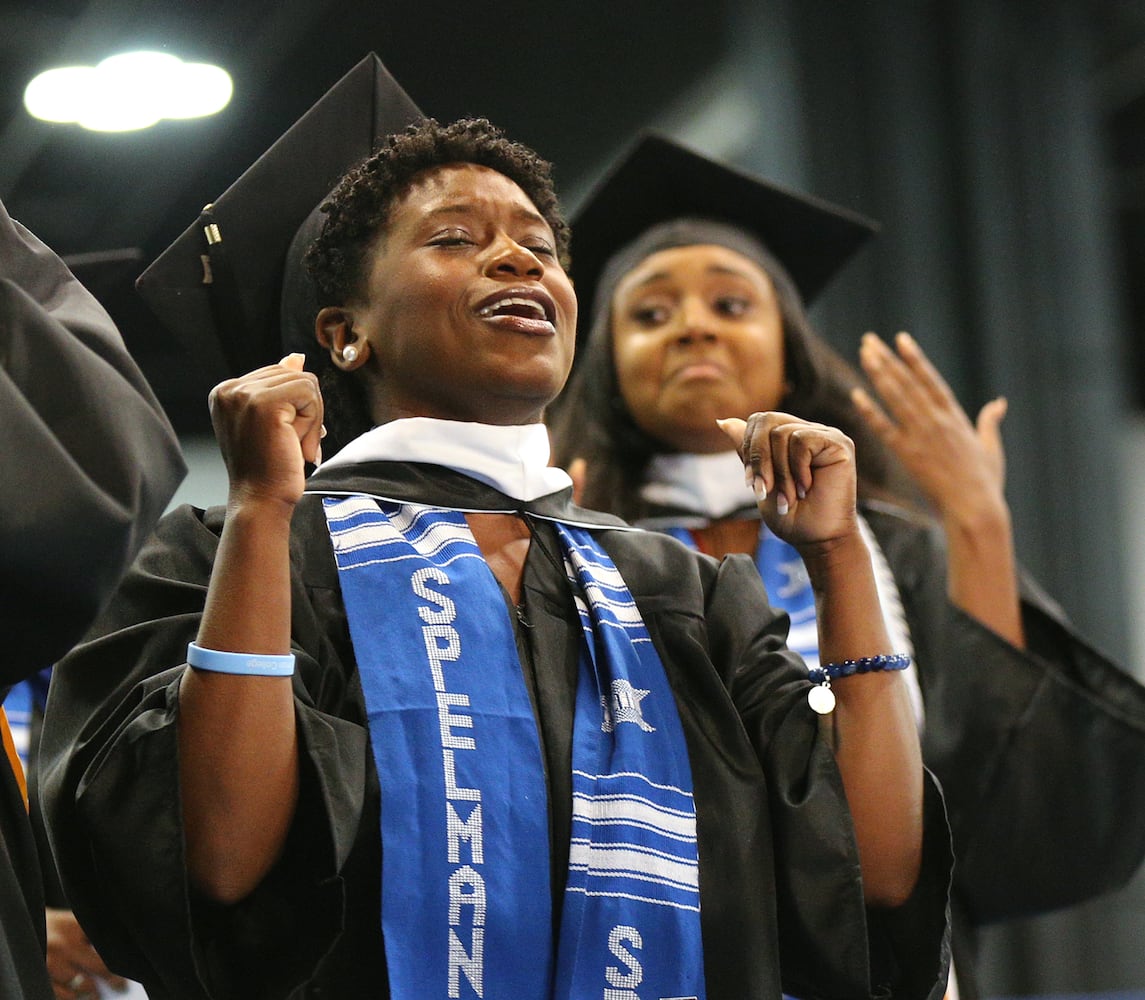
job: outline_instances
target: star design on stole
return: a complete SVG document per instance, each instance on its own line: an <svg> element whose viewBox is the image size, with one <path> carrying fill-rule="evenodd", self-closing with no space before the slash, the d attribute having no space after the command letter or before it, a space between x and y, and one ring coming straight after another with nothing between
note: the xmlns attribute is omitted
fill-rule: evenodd
<svg viewBox="0 0 1145 1000"><path fill-rule="evenodd" d="M655 732L655 728L646 722L643 717L641 703L644 698L649 695L651 691L635 688L627 679L615 679L611 685L611 698L603 695L600 700L603 712L602 731L613 732L616 726L625 722L635 723L644 732Z"/></svg>

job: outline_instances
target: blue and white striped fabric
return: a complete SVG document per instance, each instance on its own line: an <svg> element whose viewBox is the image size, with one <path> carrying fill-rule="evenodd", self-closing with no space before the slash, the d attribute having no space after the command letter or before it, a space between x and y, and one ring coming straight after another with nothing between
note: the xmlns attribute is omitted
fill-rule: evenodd
<svg viewBox="0 0 1145 1000"><path fill-rule="evenodd" d="M573 735L573 836L560 933L554 955L548 846L548 806L537 729L503 597L460 512L356 496L323 500L362 682L382 794L383 925L391 991L396 1000L424 996L636 999L640 997L704 997L695 817L689 761L674 698L638 610L619 572L585 529L556 524L584 631Z"/></svg>
<svg viewBox="0 0 1145 1000"><path fill-rule="evenodd" d="M553 971L547 794L536 724L501 591L460 512L353 497L323 500L367 710L371 742L381 788L382 926L391 996L398 1000L428 997L540 997L550 995Z"/></svg>
<svg viewBox="0 0 1145 1000"><path fill-rule="evenodd" d="M655 997L704 997L696 820L689 760L673 693L632 595L611 560L588 530L558 523L571 585L585 636L573 740L573 818L569 873L564 904L558 972L558 996ZM569 942L607 941L612 961L605 968L606 990L601 994L598 959L591 949L564 947Z"/></svg>
<svg viewBox="0 0 1145 1000"><path fill-rule="evenodd" d="M801 655L810 669L820 666L819 641L814 595L805 566L797 550L776 536L761 522L755 561L772 605L786 612L791 619L787 645ZM870 554L878 593L891 648L914 657L909 627L896 582L878 542L866 521L860 516L858 520L860 532ZM917 670L912 660L904 675L916 722L921 730L925 714ZM691 528L672 525L660 525L655 529L678 539L693 549L698 548Z"/></svg>
<svg viewBox="0 0 1145 1000"><path fill-rule="evenodd" d="M590 894L612 894L644 902L698 911L699 903L694 802L691 795L675 787L654 785L640 774L594 775L574 771L573 832L570 867L579 876L570 882L568 891ZM674 809L661 803L675 800L680 806Z"/></svg>
<svg viewBox="0 0 1145 1000"><path fill-rule="evenodd" d="M803 561L795 548L775 535L760 521L759 541L755 555L755 561L773 606L786 612L791 620L787 644L806 661L809 669L820 665L814 593ZM690 528L674 526L666 526L657 529L680 540L693 549L698 548Z"/></svg>

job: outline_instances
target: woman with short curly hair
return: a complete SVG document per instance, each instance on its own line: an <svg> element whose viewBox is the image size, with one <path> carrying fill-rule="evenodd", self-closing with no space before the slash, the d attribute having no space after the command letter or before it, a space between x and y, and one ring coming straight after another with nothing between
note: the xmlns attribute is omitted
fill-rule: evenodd
<svg viewBox="0 0 1145 1000"><path fill-rule="evenodd" d="M92 913L91 938L160 995L373 998L778 997L784 987L803 995L927 997L941 991L947 857L940 799L922 770L910 707L877 608L870 562L853 526L854 454L838 431L787 419L730 424L776 529L805 550L824 601L823 646L840 668L811 683L748 561L720 563L572 504L568 475L550 466L542 410L561 390L573 361L577 301L564 267L566 236L545 163L480 119L447 125L425 121L394 137L344 179L328 202L326 227L308 256L319 292L313 327L333 384L353 386L360 408L354 438L319 465L326 400L297 353L221 383L212 393L212 417L231 480L227 508L171 513L90 641L59 668L57 696L90 733L56 758L56 822L74 841L61 862L80 893L96 879L117 886L115 913ZM104 816L123 794L130 794L132 857L117 847Z"/></svg>

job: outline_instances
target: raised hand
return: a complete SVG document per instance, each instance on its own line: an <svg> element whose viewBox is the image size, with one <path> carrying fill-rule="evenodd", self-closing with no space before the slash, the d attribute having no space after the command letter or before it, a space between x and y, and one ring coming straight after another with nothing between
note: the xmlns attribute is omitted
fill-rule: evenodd
<svg viewBox="0 0 1145 1000"><path fill-rule="evenodd" d="M323 407L316 375L303 370L304 355L292 353L281 361L219 384L211 392L209 403L215 433L229 473L232 499L275 500L292 507L303 493L305 476L304 463L320 461Z"/></svg>
<svg viewBox="0 0 1145 1000"><path fill-rule="evenodd" d="M774 533L798 548L832 543L856 532L856 475L853 443L837 428L805 421L784 413L754 413L746 421L735 418L719 421L720 428L734 441L745 466L745 479L754 487L763 518Z"/></svg>
<svg viewBox="0 0 1145 1000"><path fill-rule="evenodd" d="M861 416L896 456L941 518L971 524L1004 505L1005 456L999 427L1008 406L1001 397L984 405L973 425L943 378L911 336L901 332L895 339L897 354L877 336L869 332L861 339L860 363L880 396L882 406L861 389L854 389L852 399Z"/></svg>
<svg viewBox="0 0 1145 1000"><path fill-rule="evenodd" d="M861 340L860 363L883 401L881 406L861 389L855 389L851 397L860 414L904 466L940 518L947 538L949 600L1018 648L1025 647L1010 515L1004 492L1005 461L1000 429L1007 402L1000 398L985 404L973 425L948 386L911 336L901 332L895 339L897 354L870 332Z"/></svg>
<svg viewBox="0 0 1145 1000"><path fill-rule="evenodd" d="M283 655L291 651L290 531L294 509L305 488L305 461L319 460L323 407L316 376L303 370L303 354L291 354L282 361L217 385L210 397L212 420L230 478L230 495L196 642L206 649ZM247 676L187 668L180 687L180 783L189 876L201 893L228 905L245 897L260 883L281 853L294 813L298 791L298 746L291 678Z"/></svg>
<svg viewBox="0 0 1145 1000"><path fill-rule="evenodd" d="M731 418L718 423L738 447L768 528L798 549L815 590L820 657L827 663L891 652L868 549L857 528L855 446L840 430L780 413L755 413L746 421ZM838 701L824 728L833 743L854 821L863 867L864 890L873 905L900 905L914 886L920 862L922 769L916 728L905 686L897 672L850 677L833 686Z"/></svg>

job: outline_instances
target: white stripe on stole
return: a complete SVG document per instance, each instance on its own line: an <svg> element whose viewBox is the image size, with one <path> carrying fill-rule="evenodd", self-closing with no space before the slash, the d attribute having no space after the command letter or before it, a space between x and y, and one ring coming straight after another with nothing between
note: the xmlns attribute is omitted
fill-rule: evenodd
<svg viewBox="0 0 1145 1000"><path fill-rule="evenodd" d="M378 509L377 502L371 498L358 494L354 494L338 500L334 500L328 507L328 520L344 520L355 515Z"/></svg>
<svg viewBox="0 0 1145 1000"><path fill-rule="evenodd" d="M681 890L698 892L698 866L670 855L652 851L639 845L625 844L594 845L585 840L573 839L570 848L570 868L582 870L591 875L617 875Z"/></svg>
<svg viewBox="0 0 1145 1000"><path fill-rule="evenodd" d="M618 591L627 591L627 585L619 571L614 565L601 563L593 549L585 545L573 543L570 547L569 553L570 557L574 554L586 565L591 568L591 575L595 582L610 589Z"/></svg>
<svg viewBox="0 0 1145 1000"><path fill-rule="evenodd" d="M585 592L596 605L599 611L611 614L619 623L629 627L643 627L643 621L638 608L634 601L621 602L610 598L603 589L591 582L587 582L584 587Z"/></svg>
<svg viewBox="0 0 1145 1000"><path fill-rule="evenodd" d="M458 558L481 558L475 548L467 525L436 521L439 509L415 505L401 505L387 523L352 524L346 527L331 528L332 544L343 568L356 568L367 565L382 564L421 557L432 559L441 566L451 565ZM336 502L333 520L344 522L371 510L377 510L377 503L370 498L352 497ZM464 548L451 558L443 560L440 555L452 545ZM395 549L402 554L394 556L385 555L387 549ZM417 555L404 552L406 544L411 545ZM427 522L420 533L416 533L419 521ZM413 537L403 536L402 531L409 531Z"/></svg>
<svg viewBox="0 0 1145 1000"><path fill-rule="evenodd" d="M690 795L671 789L679 795L681 808L673 809L644 797L627 793L600 793L592 795L581 792L573 792L573 821L600 826L628 825L645 829L677 841L695 841L696 833L695 806Z"/></svg>
<svg viewBox="0 0 1145 1000"><path fill-rule="evenodd" d="M635 625L643 625L639 611L622 576L614 566L601 564L595 557L595 553L583 546L573 546L578 563L588 572L589 579L583 585L586 595L591 595L599 609L609 611L619 620ZM573 580L575 592L581 585L578 580ZM622 599L612 596L612 594L622 595Z"/></svg>
<svg viewBox="0 0 1145 1000"><path fill-rule="evenodd" d="M574 547L583 564L589 568L592 575L592 582L604 588L622 593L628 589L621 572L614 566L603 566L598 560L593 558L595 553L584 548L583 544Z"/></svg>
<svg viewBox="0 0 1145 1000"><path fill-rule="evenodd" d="M642 629L643 620L633 623L620 622L605 618L593 622L588 606L583 602L579 596L574 595L574 604L583 623L588 621L594 629L598 627L614 629L625 634L632 644L647 643L652 643L651 636L635 634Z"/></svg>
<svg viewBox="0 0 1145 1000"><path fill-rule="evenodd" d="M417 547L419 542L427 538L431 539L441 533L459 535L462 526L455 523L445 522L428 515L441 514L439 510L422 508L411 517L400 516L396 512L392 521L384 524L374 523L353 524L332 529L334 536L341 539L352 538L357 535L364 537L401 537ZM340 521L348 521L360 512L356 512Z"/></svg>
<svg viewBox="0 0 1145 1000"><path fill-rule="evenodd" d="M394 510L387 517L387 523L382 527L403 535L420 520L428 520L429 530L443 526L437 520L437 515L443 510L425 505L393 502ZM369 514L380 509L380 504L375 498L361 495L353 495L343 499L334 501L328 509L328 521L343 522L363 514ZM343 535L359 530L357 526L336 530L334 534ZM456 525L445 524L444 528L456 530Z"/></svg>
<svg viewBox="0 0 1145 1000"><path fill-rule="evenodd" d="M400 553L391 557L370 557L371 553L378 551L377 549L360 550L361 554L356 558L350 558L343 555L338 559L339 569L354 569L374 565L382 565L412 560L421 561L423 557L419 554ZM452 565L456 562L467 559L483 560L483 556L479 553L467 552L463 551L446 559L439 558L435 563L438 568L443 569Z"/></svg>
<svg viewBox="0 0 1145 1000"><path fill-rule="evenodd" d="M591 795L573 792L573 824L578 821L597 826L627 825L651 831L667 838L684 842L694 842L696 838L695 816L692 812L670 810L634 795Z"/></svg>
<svg viewBox="0 0 1145 1000"><path fill-rule="evenodd" d="M340 553L350 553L366 548L410 544L420 556L429 558L435 556L451 545L469 543L468 530L465 525L440 524L431 527L419 536L409 539L394 533L391 527L365 524L336 530L332 535L334 549Z"/></svg>
<svg viewBox="0 0 1145 1000"><path fill-rule="evenodd" d="M645 641L636 634L646 631L642 616L635 601L613 601L599 589L589 584L583 588L584 594L592 597L599 612L611 612L611 617L601 615L593 624L616 628L628 633L633 642ZM593 621L589 605L582 595L580 578L572 577L568 579L573 588L574 603L582 620Z"/></svg>
<svg viewBox="0 0 1145 1000"><path fill-rule="evenodd" d="M594 890L584 886L576 886L570 885L566 888L566 892L574 892L592 898L602 898L623 899L685 911L700 913L700 906L696 904L689 904L678 901L668 900L662 897L640 895L630 892ZM693 998L686 998L686 1000L693 1000Z"/></svg>

